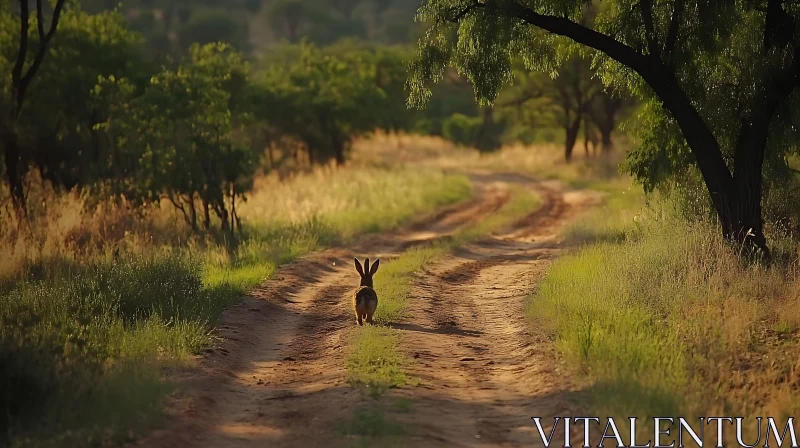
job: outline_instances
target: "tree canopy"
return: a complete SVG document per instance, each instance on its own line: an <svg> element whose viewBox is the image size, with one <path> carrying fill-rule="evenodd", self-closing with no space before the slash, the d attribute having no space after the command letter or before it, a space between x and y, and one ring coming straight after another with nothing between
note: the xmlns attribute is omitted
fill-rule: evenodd
<svg viewBox="0 0 800 448"><path fill-rule="evenodd" d="M564 62L577 53L591 58L593 70L606 86L636 94L645 104L641 146L631 155L629 168L647 187L692 165L699 168L726 236L741 241L751 241L767 253L761 216L762 172L763 163L785 165L784 154L795 149L795 87L800 81L800 40L798 34L798 6L779 0L737 2L617 0L596 3L576 0L427 0L419 10L418 18L428 24L428 31L421 41L408 83L411 105L422 106L431 96L430 84L442 80L447 66L453 66L473 83L476 98L483 104L492 103L504 85L513 80L512 63L518 57L530 71L557 72Z"/></svg>

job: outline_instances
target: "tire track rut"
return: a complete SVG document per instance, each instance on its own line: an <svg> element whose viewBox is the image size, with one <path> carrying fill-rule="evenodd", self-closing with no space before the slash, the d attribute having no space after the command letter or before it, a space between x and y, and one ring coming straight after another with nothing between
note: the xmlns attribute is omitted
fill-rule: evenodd
<svg viewBox="0 0 800 448"><path fill-rule="evenodd" d="M542 446L530 417L564 415L577 407L575 388L558 373L552 341L543 333L532 328L525 317L524 300L542 278L547 268L560 251L558 232L560 227L580 211L596 203L596 196L578 192L567 193L555 182L527 182L528 187L536 190L542 196L543 204L540 209L522 219L506 231L467 246L426 268L413 287L412 294L416 302L407 321L396 326L401 332L401 345L415 361L409 372L422 381L422 387L405 387L391 393L395 396L407 398L414 404L412 413L394 415L417 430L411 442L414 446Z"/></svg>

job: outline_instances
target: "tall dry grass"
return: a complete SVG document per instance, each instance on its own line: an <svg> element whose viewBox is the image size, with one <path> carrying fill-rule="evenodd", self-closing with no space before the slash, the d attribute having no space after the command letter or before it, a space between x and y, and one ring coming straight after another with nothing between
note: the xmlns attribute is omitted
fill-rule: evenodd
<svg viewBox="0 0 800 448"><path fill-rule="evenodd" d="M615 189L618 185L630 183L630 178L619 173L619 165L630 143L621 138L616 149L606 154L595 152L587 154L580 145L575 148L571 162L564 161L564 146L550 143L533 145L513 144L506 145L496 151L483 153L468 147L461 147L437 137L413 135L390 135L378 133L367 139L357 141L354 146L355 156L353 162L365 167L408 166L436 168L450 172L462 172L468 170L489 170L499 172L524 173L543 179L560 179L577 188Z"/></svg>

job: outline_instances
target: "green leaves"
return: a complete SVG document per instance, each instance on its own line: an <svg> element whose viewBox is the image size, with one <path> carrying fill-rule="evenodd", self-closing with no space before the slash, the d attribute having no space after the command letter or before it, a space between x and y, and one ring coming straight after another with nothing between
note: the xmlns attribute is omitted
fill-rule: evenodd
<svg viewBox="0 0 800 448"><path fill-rule="evenodd" d="M630 93L649 104L630 125L642 144L629 159L628 168L649 190L692 167L696 159L687 146L681 130L661 108L662 103L648 84L631 67L648 60L661 71L675 77L677 88L684 92L716 140L727 163L733 159L743 122L748 122L754 106L774 82L766 74L784 70L793 59L790 47L765 49L767 14L752 2L671 0L644 2L621 0L590 2L579 0L428 0L419 8L417 19L425 23L427 30L411 63L407 86L410 107L423 107L430 101L433 85L441 81L448 67L453 67L473 84L475 97L479 104L491 104L503 87L515 81L512 61L520 59L527 71L554 74L568 61L579 55L592 61L592 69L605 86L619 92ZM778 125L771 125L766 159L772 162L783 159L769 154L796 152L799 145L786 145L786 129L794 129L790 123L796 101L792 100L776 117ZM604 34L613 44L640 59L623 63L609 57L602 44L585 37L593 31ZM783 9L790 23L800 23L797 8ZM579 45L578 40L597 49ZM577 39L572 41L555 33Z"/></svg>
<svg viewBox="0 0 800 448"><path fill-rule="evenodd" d="M233 219L227 208L234 209L236 199L249 189L258 157L245 139L244 130L253 123L251 91L248 80L249 67L240 54L226 43L191 46L187 57L174 69L165 68L157 74L138 92L127 79L101 78L93 92L94 102L108 107L108 119L97 127L110 139L111 167L118 170L123 166L125 175L117 175L123 182L118 191L135 200L157 201L164 196L183 212L188 223L193 227L197 225L196 200L205 210L212 209L226 228Z"/></svg>
<svg viewBox="0 0 800 448"><path fill-rule="evenodd" d="M287 137L301 143L314 161L324 162L334 158L341 164L353 138L373 130L382 124L380 111L388 104L386 92L378 85L378 67L370 53L361 51L338 55L331 55L308 43L304 42L293 48L295 55L291 61L271 65L263 76L261 86L270 103L260 112L277 137Z"/></svg>

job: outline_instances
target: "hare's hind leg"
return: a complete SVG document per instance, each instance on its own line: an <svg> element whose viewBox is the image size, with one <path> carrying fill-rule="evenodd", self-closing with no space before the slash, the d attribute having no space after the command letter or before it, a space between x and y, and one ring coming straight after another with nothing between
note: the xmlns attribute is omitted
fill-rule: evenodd
<svg viewBox="0 0 800 448"><path fill-rule="evenodd" d="M368 310L367 313L366 318L366 322L371 325L374 324L373 317L374 311L376 310Z"/></svg>
<svg viewBox="0 0 800 448"><path fill-rule="evenodd" d="M357 309L355 310L356 320L359 326L363 325L362 316L359 310Z"/></svg>
<svg viewBox="0 0 800 448"><path fill-rule="evenodd" d="M366 320L368 324L374 324L373 317L373 316L376 311L377 307L377 303L376 301L371 303L367 306L366 313L367 316Z"/></svg>

